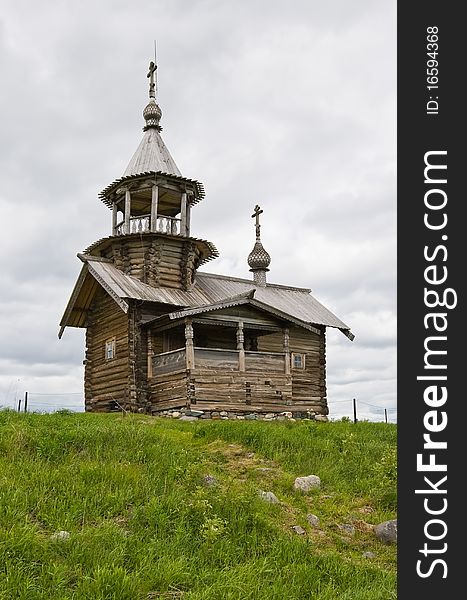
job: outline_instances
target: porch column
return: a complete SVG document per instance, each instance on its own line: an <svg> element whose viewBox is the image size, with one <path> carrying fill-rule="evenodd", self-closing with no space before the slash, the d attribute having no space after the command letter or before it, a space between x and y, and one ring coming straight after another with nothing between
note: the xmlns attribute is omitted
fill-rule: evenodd
<svg viewBox="0 0 467 600"><path fill-rule="evenodd" d="M158 200L158 186L155 182L152 187L151 205L150 228L150 232L157 232L157 222Z"/></svg>
<svg viewBox="0 0 467 600"><path fill-rule="evenodd" d="M239 353L239 371L244 373L246 369L245 364L244 336L243 326L243 322L239 321L237 327L236 335L237 345L237 349Z"/></svg>
<svg viewBox="0 0 467 600"><path fill-rule="evenodd" d="M194 337L193 331L192 320L186 317L185 322L185 335L186 357L186 368L189 370L193 369L195 364L194 349L193 337Z"/></svg>
<svg viewBox="0 0 467 600"><path fill-rule="evenodd" d="M153 356L154 354L152 346L152 335L150 331L148 329L147 334L147 375L148 379L152 378L153 376Z"/></svg>
<svg viewBox="0 0 467 600"><path fill-rule="evenodd" d="M290 329L286 328L283 331L283 349L285 357L284 356L285 364L285 373L286 375L290 375L290 358L289 335L289 330Z"/></svg>
<svg viewBox="0 0 467 600"><path fill-rule="evenodd" d="M129 234L130 232L130 224L131 202L131 194L130 190L127 189L125 192L125 200L124 223L124 230L125 234Z"/></svg>
<svg viewBox="0 0 467 600"><path fill-rule="evenodd" d="M187 218L187 196L186 192L183 192L181 198L181 214L180 231L180 235L185 236L187 235L186 231L187 227L186 228Z"/></svg>
<svg viewBox="0 0 467 600"><path fill-rule="evenodd" d="M118 207L116 202L114 200L112 207L112 236L118 235L117 234L117 219Z"/></svg>

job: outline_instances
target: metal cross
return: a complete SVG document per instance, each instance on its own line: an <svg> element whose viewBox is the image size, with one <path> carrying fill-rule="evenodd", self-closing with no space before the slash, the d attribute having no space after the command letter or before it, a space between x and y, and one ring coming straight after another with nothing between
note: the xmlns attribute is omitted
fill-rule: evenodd
<svg viewBox="0 0 467 600"><path fill-rule="evenodd" d="M149 67L149 71L147 75L148 78L150 78L149 95L150 98L155 98L155 89L154 76L156 69L157 71L157 66L155 62L151 61Z"/></svg>
<svg viewBox="0 0 467 600"><path fill-rule="evenodd" d="M259 205L256 205L253 213L252 218L256 218L256 225L255 223L256 231L256 236L258 240L260 237L260 230L259 215L263 213L263 209L260 209Z"/></svg>

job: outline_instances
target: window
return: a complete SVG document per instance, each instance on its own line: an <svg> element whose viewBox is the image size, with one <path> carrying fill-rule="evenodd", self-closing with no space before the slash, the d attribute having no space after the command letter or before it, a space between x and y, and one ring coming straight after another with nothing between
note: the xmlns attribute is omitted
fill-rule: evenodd
<svg viewBox="0 0 467 600"><path fill-rule="evenodd" d="M305 354L301 353L292 353L291 357L292 359L292 368L297 369L305 369Z"/></svg>
<svg viewBox="0 0 467 600"><path fill-rule="evenodd" d="M105 341L105 359L108 360L115 358L116 352L116 341L115 337Z"/></svg>

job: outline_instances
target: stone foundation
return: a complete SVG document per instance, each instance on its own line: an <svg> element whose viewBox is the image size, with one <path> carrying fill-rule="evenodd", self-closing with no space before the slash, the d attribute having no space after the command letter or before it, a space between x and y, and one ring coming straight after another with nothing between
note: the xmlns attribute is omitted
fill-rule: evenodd
<svg viewBox="0 0 467 600"><path fill-rule="evenodd" d="M184 408L167 410L156 413L152 415L167 418L191 420L242 420L275 421L294 421L298 419L303 419L321 421L328 421L327 416L310 411L302 412L304 411L272 412L266 413L248 412L206 411Z"/></svg>

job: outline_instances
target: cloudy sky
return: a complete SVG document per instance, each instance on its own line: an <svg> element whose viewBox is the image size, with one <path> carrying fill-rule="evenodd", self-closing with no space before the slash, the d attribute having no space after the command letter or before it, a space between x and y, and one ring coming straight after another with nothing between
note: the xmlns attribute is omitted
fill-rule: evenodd
<svg viewBox="0 0 467 600"><path fill-rule="evenodd" d="M349 325L357 337L353 343L336 330L328 333L328 394L332 417L350 414L352 398L357 398L360 418L381 419L385 407L392 421L396 416L396 108L396 0L337 0L251 1L217 0L59 1L3 0L0 15L0 63L1 67L0 206L0 405L11 406L28 390L32 408L54 404L79 406L82 392L84 339L82 329L67 329L61 341L57 339L58 325L82 264L75 255L96 240L110 234L111 213L97 198L98 192L123 173L142 136L142 111L147 101L147 65L153 57L153 40L157 38L158 70L158 101L162 109L162 136L183 175L204 182L207 198L193 210L192 233L215 243L221 255L204 270L250 278L246 258L254 243L253 206L262 205L262 240L272 259L269 281L312 288L314 295Z"/></svg>

